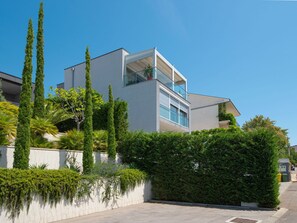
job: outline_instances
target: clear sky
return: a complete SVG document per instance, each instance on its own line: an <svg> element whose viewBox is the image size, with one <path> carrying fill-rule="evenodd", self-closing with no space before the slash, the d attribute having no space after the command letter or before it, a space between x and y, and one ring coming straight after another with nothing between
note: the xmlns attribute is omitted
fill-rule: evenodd
<svg viewBox="0 0 297 223"><path fill-rule="evenodd" d="M277 125L288 130L291 144L297 144L297 103L296 99L297 65L297 1L230 0L52 0L44 0L44 7L45 14L44 23L45 47L45 90L63 81L65 68L83 61L86 46L90 47L91 57L95 57L108 52L122 47L133 53L154 47L174 65L188 80L188 86L189 92L230 98L242 114L237 119L240 125L260 113L276 121ZM0 0L0 25L1 29L0 40L0 70L13 75L21 76L24 59L24 52L28 19L32 17L36 35L39 0Z"/></svg>

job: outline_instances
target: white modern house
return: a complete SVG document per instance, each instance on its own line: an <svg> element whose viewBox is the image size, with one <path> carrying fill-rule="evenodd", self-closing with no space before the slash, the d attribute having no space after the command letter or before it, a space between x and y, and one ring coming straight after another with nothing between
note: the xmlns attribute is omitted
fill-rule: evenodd
<svg viewBox="0 0 297 223"><path fill-rule="evenodd" d="M194 130L207 129L220 126L217 115L218 111L212 113L203 119L203 113L207 113L208 109L202 109L202 107L220 102L213 102L212 97L208 97L209 104L202 102L202 100L207 101L207 99L200 95L188 94L187 83L187 79L164 57L155 48L135 53L130 53L126 50L121 48L116 50L92 59L91 62L91 69L92 87L104 96L104 100L108 100L108 85L112 85L114 98L119 98L128 102L128 107L129 129L133 131L136 130L142 130L150 132L156 131L161 132L165 131L188 132ZM58 87L62 87L67 90L71 88L81 87L85 87L85 62L68 67L64 71L64 83L59 84ZM216 120L209 120L209 126L207 122L208 117ZM209 106L209 111L216 108ZM235 109L235 115L240 113ZM204 124L199 124L202 120ZM226 98L224 102L228 102Z"/></svg>

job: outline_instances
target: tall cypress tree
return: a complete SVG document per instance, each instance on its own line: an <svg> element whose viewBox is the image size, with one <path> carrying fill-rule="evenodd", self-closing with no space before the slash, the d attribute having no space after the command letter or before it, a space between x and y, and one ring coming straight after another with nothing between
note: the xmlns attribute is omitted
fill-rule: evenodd
<svg viewBox="0 0 297 223"><path fill-rule="evenodd" d="M112 88L110 84L109 86L109 99L108 118L107 122L108 138L108 156L109 160L114 161L116 157L116 139L115 135L114 118L114 102L112 92Z"/></svg>
<svg viewBox="0 0 297 223"><path fill-rule="evenodd" d="M41 1L40 5L38 19L38 27L36 53L37 51L37 65L35 83L35 95L34 102L33 117L43 117L44 115L44 52L43 47L44 47L43 26L43 21L44 15L43 8L43 4Z"/></svg>
<svg viewBox="0 0 297 223"><path fill-rule="evenodd" d="M85 105L85 110L84 131L84 140L83 161L83 173L86 174L90 173L92 169L94 164L93 157L93 140L92 136L93 130L92 116L93 116L92 94L92 90L90 72L90 56L88 48L87 47L85 55L86 59L86 66L85 70L86 74L85 79L86 77L86 84Z"/></svg>
<svg viewBox="0 0 297 223"><path fill-rule="evenodd" d="M30 18L29 22L27 36L27 40L25 52L25 60L22 75L22 88L20 97L20 101L18 119L17 131L15 145L14 158L13 167L21 169L28 169L29 165L30 143L30 126L31 110L30 106L32 89L32 64L33 42L34 38L32 21Z"/></svg>

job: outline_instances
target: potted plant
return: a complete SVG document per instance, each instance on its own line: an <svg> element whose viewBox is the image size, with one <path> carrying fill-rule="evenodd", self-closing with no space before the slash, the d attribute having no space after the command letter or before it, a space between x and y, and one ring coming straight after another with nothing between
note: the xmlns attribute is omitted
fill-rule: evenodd
<svg viewBox="0 0 297 223"><path fill-rule="evenodd" d="M147 65L147 66L144 71L144 75L147 79L148 80L152 80L153 76L153 69L151 65Z"/></svg>

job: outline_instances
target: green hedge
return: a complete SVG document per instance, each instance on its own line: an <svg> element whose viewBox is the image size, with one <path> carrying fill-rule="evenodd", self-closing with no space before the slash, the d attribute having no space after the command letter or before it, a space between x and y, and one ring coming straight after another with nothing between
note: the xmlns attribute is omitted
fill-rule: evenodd
<svg viewBox="0 0 297 223"><path fill-rule="evenodd" d="M169 133L153 133L151 134L139 132L129 134L123 142L120 149L123 161L143 170L151 175L153 188L153 195L155 199L218 204L240 205L241 201L248 202L258 202L261 207L276 207L278 203L278 185L276 176L277 169L276 146L274 136L270 133L263 130L247 133L243 132L238 129L232 129L230 130L217 130L197 132L193 134Z"/></svg>

